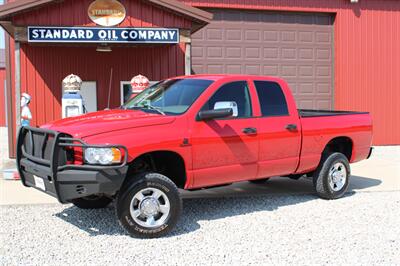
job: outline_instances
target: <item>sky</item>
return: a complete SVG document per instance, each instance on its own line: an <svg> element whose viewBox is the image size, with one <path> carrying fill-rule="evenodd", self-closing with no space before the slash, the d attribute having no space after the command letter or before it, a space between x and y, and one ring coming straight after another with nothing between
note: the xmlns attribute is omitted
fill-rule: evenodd
<svg viewBox="0 0 400 266"><path fill-rule="evenodd" d="M0 27L1 28L0 31L0 49L4 49L5 47L4 34L4 30ZM0 4L3 4L3 0L0 0Z"/></svg>

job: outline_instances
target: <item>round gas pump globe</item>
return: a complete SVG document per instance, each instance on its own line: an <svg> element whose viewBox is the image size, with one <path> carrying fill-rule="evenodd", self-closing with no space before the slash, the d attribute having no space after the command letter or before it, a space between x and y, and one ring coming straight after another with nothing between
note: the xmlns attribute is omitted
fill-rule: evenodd
<svg viewBox="0 0 400 266"><path fill-rule="evenodd" d="M75 93L80 91L82 85L82 81L80 77L76 75L72 74L71 74L64 78L63 82L62 80L62 85L65 93Z"/></svg>
<svg viewBox="0 0 400 266"><path fill-rule="evenodd" d="M150 83L148 78L140 74L132 78L131 82L132 92L134 94L140 93L141 92L148 87Z"/></svg>

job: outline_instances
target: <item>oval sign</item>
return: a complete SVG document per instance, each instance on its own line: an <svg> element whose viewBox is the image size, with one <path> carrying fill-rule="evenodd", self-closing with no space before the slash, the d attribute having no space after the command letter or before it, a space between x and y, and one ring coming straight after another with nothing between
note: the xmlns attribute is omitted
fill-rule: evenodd
<svg viewBox="0 0 400 266"><path fill-rule="evenodd" d="M104 26L114 26L119 24L125 19L126 13L125 7L117 0L96 0L89 5L88 11L88 15L93 22L99 25Z"/></svg>

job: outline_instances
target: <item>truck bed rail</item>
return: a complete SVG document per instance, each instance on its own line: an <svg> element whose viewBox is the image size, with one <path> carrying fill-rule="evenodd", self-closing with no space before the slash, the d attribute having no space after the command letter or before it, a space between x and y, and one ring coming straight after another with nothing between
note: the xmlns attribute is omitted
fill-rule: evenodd
<svg viewBox="0 0 400 266"><path fill-rule="evenodd" d="M298 109L299 116L303 118L311 117L328 116L348 115L363 114L369 114L368 112L364 112L348 111L340 111L326 110L322 110L304 109Z"/></svg>

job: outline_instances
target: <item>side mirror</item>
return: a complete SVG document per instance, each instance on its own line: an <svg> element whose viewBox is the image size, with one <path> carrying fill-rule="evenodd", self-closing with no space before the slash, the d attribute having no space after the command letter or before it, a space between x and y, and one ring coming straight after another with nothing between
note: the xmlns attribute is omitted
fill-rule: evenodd
<svg viewBox="0 0 400 266"><path fill-rule="evenodd" d="M222 109L206 110L198 112L198 119L196 120L209 120L218 118L222 118L229 117L233 115L233 109L231 108L226 108Z"/></svg>
<svg viewBox="0 0 400 266"><path fill-rule="evenodd" d="M234 101L219 101L221 102L216 102L214 105L214 110L221 109L231 108L233 112L232 116L235 117L239 116L238 115L238 107L236 102Z"/></svg>

